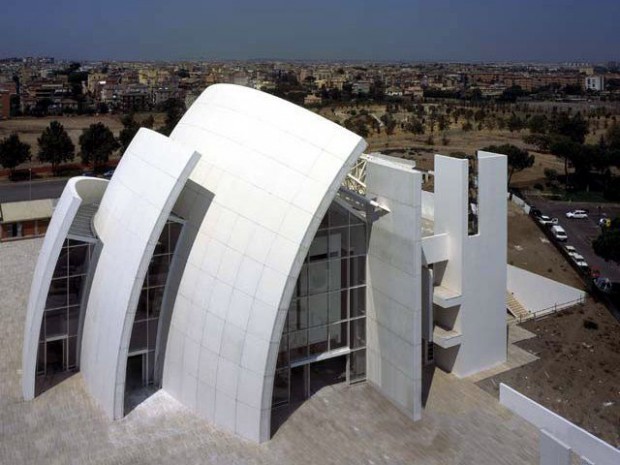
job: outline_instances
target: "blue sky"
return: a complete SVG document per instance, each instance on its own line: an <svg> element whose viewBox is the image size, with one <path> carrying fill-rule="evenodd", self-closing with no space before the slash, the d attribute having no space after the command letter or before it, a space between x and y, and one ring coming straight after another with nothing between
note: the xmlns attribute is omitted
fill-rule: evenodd
<svg viewBox="0 0 620 465"><path fill-rule="evenodd" d="M289 0L228 0L215 2L207 0L108 0L95 2L91 0L11 0L3 5L0 17L0 56L50 55L61 58L84 59L170 60L187 59L245 59L260 58L350 60L510 61L595 61L620 60L620 0L426 0L385 0L365 1L343 0L316 0L300 2Z"/></svg>

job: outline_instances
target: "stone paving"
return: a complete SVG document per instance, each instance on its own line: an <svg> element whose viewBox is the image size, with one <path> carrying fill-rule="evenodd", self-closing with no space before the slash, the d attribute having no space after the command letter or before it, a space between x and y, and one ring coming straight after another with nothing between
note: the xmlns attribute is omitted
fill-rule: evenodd
<svg viewBox="0 0 620 465"><path fill-rule="evenodd" d="M508 465L537 463L538 435L534 428L499 405L497 401L472 383L435 370L429 398L421 421L413 423L368 385L325 387L292 414L268 443L261 445L252 444L213 427L196 417L162 391L157 392L119 422L108 421L89 396L78 373L29 402L21 401L20 386L21 349L27 296L37 252L43 241L39 239L0 244L0 465L37 464L248 464L447 464Z"/></svg>

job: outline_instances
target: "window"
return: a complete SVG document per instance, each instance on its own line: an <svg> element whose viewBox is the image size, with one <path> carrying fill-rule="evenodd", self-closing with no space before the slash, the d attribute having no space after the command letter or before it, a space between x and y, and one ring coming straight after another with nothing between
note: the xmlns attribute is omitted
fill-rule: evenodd
<svg viewBox="0 0 620 465"><path fill-rule="evenodd" d="M349 379L356 382L365 379L366 371L365 347L366 341L366 269L367 239L366 223L334 202L321 222L318 232L312 242L298 278L296 289L290 304L287 318L280 344L273 394L272 407L288 404L292 392L312 392L290 385L302 379L308 382L307 378L291 375L291 370L298 370L309 363L311 368L302 373L310 373L310 383L313 376L327 376L320 371L311 367L321 363L328 367L339 357L343 359L342 367L349 366ZM329 352L349 347L351 354L345 355L339 352L329 355ZM327 358L325 362L317 362L316 358L324 353ZM343 375L333 380L344 380Z"/></svg>

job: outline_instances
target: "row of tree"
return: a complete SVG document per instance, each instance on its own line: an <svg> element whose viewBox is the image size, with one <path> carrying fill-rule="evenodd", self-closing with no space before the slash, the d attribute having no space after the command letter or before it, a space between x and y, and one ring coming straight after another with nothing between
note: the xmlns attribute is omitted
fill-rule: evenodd
<svg viewBox="0 0 620 465"><path fill-rule="evenodd" d="M99 171L108 161L110 156L119 149L124 152L138 131L142 126L151 129L156 125L152 114L141 122L137 122L133 114L124 116L121 120L123 127L117 139L109 128L104 124L100 122L95 123L84 129L79 138L80 154L82 165L93 165L94 171ZM69 135L61 123L53 120L37 140L38 147L37 158L41 163L47 163L51 165L53 174L58 174L58 169L62 164L74 161L76 154L76 148ZM4 168L10 170L13 178L16 167L32 159L31 146L20 140L18 134L14 133L0 141L0 165ZM157 129L162 134L169 135L185 111L184 103L177 99L169 99L165 107L166 117L163 126Z"/></svg>
<svg viewBox="0 0 620 465"><path fill-rule="evenodd" d="M37 140L38 146L37 158L40 162L51 164L53 173L57 174L59 165L75 160L75 146L62 124L57 121L52 121ZM79 139L81 162L86 165L93 164L96 171L107 162L111 154L121 146L109 128L100 122L92 124L82 132ZM18 134L14 133L0 141L0 164L3 168L11 170L11 177L18 166L32 159L31 145L21 141Z"/></svg>

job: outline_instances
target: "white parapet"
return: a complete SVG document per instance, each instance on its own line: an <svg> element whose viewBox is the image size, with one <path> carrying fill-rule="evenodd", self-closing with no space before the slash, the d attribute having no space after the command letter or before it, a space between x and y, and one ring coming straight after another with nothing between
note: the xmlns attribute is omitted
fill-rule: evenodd
<svg viewBox="0 0 620 465"><path fill-rule="evenodd" d="M552 436L553 439L562 443L584 459L583 463L592 463L598 465L618 465L620 461L620 451L609 444L586 431L501 382L500 387L500 403L539 429L545 431L547 436ZM552 448L550 452L555 452L562 458L564 454L561 447ZM557 461L548 463L563 463Z"/></svg>

